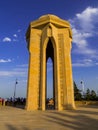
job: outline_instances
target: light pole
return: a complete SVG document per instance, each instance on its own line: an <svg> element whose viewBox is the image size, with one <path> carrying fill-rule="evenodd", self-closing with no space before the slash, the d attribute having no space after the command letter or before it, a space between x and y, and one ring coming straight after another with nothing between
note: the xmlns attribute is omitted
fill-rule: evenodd
<svg viewBox="0 0 98 130"><path fill-rule="evenodd" d="M81 83L82 91L82 95L84 98L84 85L83 81L79 82Z"/></svg>
<svg viewBox="0 0 98 130"><path fill-rule="evenodd" d="M17 80L16 78L15 85L14 92L14 96L13 97L15 101L16 91L16 84L18 84Z"/></svg>

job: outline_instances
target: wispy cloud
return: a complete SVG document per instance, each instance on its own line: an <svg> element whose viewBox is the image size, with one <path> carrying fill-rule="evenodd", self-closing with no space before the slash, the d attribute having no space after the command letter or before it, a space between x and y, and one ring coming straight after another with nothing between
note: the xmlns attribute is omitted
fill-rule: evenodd
<svg viewBox="0 0 98 130"><path fill-rule="evenodd" d="M13 34L13 35L16 39L18 37L17 34Z"/></svg>
<svg viewBox="0 0 98 130"><path fill-rule="evenodd" d="M98 24L98 8L95 8L90 7L86 8L83 12L79 13L78 12L74 18L69 20L71 22L73 34L73 43L75 43L77 47L77 48L73 50L73 52L86 55L96 55L97 53L97 51L91 48L89 45L88 39L98 35L98 31L96 29L96 24Z"/></svg>
<svg viewBox="0 0 98 130"><path fill-rule="evenodd" d="M11 42L12 41L10 37L4 37L2 41L5 42Z"/></svg>
<svg viewBox="0 0 98 130"><path fill-rule="evenodd" d="M21 32L21 29L18 29L18 32Z"/></svg>
<svg viewBox="0 0 98 130"><path fill-rule="evenodd" d="M10 69L6 70L0 70L0 76L5 77L27 77L27 69L28 71L27 67L15 67L17 68L13 68L9 70Z"/></svg>
<svg viewBox="0 0 98 130"><path fill-rule="evenodd" d="M22 65L17 65L17 66L22 68L23 67L28 67L28 64L20 64Z"/></svg>
<svg viewBox="0 0 98 130"><path fill-rule="evenodd" d="M21 76L25 74L24 72L12 71L0 71L0 76L5 76L3 77L8 76L10 77L15 76L19 76L17 75Z"/></svg>
<svg viewBox="0 0 98 130"><path fill-rule="evenodd" d="M97 62L92 60L93 59L82 59L84 60L80 59L82 60L78 60L75 62L73 62L72 66L75 67L89 67L98 65L98 63Z"/></svg>
<svg viewBox="0 0 98 130"><path fill-rule="evenodd" d="M0 59L0 63L4 63L11 62L13 61L10 59L4 60L6 59Z"/></svg>

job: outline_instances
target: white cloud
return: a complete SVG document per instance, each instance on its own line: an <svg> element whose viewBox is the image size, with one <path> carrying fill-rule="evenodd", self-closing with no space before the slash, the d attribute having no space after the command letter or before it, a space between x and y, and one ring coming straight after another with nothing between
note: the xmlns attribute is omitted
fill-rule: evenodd
<svg viewBox="0 0 98 130"><path fill-rule="evenodd" d="M89 7L87 8L81 13L76 14L77 19L80 23L80 25L83 29L83 30L87 31L91 30L95 28L94 25L97 21L98 24L98 8L95 8ZM93 24L92 25L92 23L93 23Z"/></svg>
<svg viewBox="0 0 98 130"><path fill-rule="evenodd" d="M13 34L13 38L12 39L9 37L5 37L1 40L4 42L12 42L10 41L17 42L18 40L18 35L17 34Z"/></svg>
<svg viewBox="0 0 98 130"><path fill-rule="evenodd" d="M17 34L12 35L16 38L18 37Z"/></svg>
<svg viewBox="0 0 98 130"><path fill-rule="evenodd" d="M74 18L70 20L69 21L71 22L73 34L73 43L75 43L77 48L73 50L73 52L82 54L87 55L91 55L96 56L97 54L97 50L92 49L89 45L88 39L90 38L98 35L98 30L96 30L96 24L98 24L98 8L95 8L89 7L87 8L83 11L84 12L78 13L76 14L75 18Z"/></svg>
<svg viewBox="0 0 98 130"><path fill-rule="evenodd" d="M94 62L92 59L82 59L84 60L79 60L72 64L73 67L89 67L98 65L95 60Z"/></svg>
<svg viewBox="0 0 98 130"><path fill-rule="evenodd" d="M4 63L11 62L13 61L10 59L4 60L6 59L0 59L0 63Z"/></svg>
<svg viewBox="0 0 98 130"><path fill-rule="evenodd" d="M0 76L5 76L3 77L8 76L8 77L17 76L18 77L19 75L19 77L24 75L25 73L26 72L22 72L18 71L20 72L16 71L0 71Z"/></svg>
<svg viewBox="0 0 98 130"><path fill-rule="evenodd" d="M75 29L77 28L73 28L73 42L76 43L76 44L79 48L83 48L87 46L87 42L85 38L85 35L87 38L87 34L85 33L80 32L82 31Z"/></svg>
<svg viewBox="0 0 98 130"><path fill-rule="evenodd" d="M18 40L18 35L17 34L13 34L13 38L14 36L13 41L13 42L17 42Z"/></svg>
<svg viewBox="0 0 98 130"><path fill-rule="evenodd" d="M28 74L27 69L28 71L27 67L28 66L24 67L18 67L8 70L10 69L6 70L0 70L0 76L5 77L27 77L27 72Z"/></svg>
<svg viewBox="0 0 98 130"><path fill-rule="evenodd" d="M4 37L2 41L5 42L11 42L11 38L7 37L5 37L5 39Z"/></svg>

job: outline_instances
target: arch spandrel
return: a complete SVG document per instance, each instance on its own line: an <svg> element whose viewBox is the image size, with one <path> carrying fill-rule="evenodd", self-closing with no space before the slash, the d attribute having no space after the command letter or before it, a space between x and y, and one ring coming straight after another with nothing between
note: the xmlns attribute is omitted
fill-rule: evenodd
<svg viewBox="0 0 98 130"><path fill-rule="evenodd" d="M56 36L57 38L56 34L57 36L57 31L55 31L56 29L57 28L53 27L53 25L51 23L47 25L47 27L46 25L42 31L42 42L41 40L42 47L46 49L47 44L50 38L52 42L53 43L53 47L56 48ZM55 32L55 36L54 34L54 30Z"/></svg>

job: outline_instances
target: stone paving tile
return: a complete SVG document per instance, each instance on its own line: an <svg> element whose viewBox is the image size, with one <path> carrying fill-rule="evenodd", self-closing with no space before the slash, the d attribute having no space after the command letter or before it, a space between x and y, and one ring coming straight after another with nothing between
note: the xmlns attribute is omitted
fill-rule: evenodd
<svg viewBox="0 0 98 130"><path fill-rule="evenodd" d="M98 106L92 106L82 107L78 107L77 110L72 110L58 111L54 110L40 111L32 111L30 112L23 109L21 109L13 107L9 107L5 106L6 107L0 107L0 130L87 130L98 130Z"/></svg>

